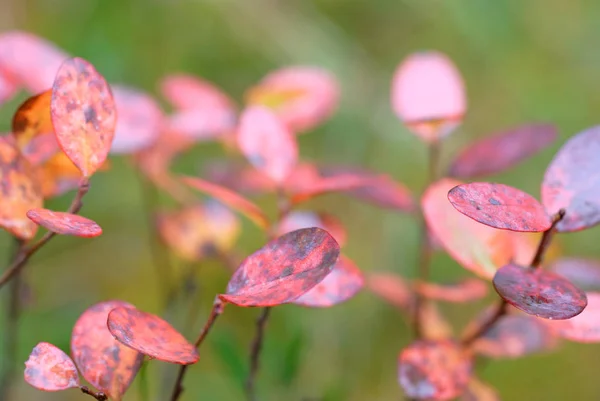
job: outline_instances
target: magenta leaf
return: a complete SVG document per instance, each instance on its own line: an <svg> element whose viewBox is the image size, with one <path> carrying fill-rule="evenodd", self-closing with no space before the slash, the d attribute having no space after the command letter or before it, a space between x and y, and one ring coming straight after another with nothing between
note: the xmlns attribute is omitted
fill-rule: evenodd
<svg viewBox="0 0 600 401"><path fill-rule="evenodd" d="M510 304L526 313L546 319L558 320L569 319L581 313L587 305L586 294L566 279L554 273L540 269L525 267L513 264L508 264L499 269L493 279L493 284L498 294Z"/></svg>
<svg viewBox="0 0 600 401"><path fill-rule="evenodd" d="M449 169L449 175L466 179L499 173L512 167L546 148L556 140L557 130L553 124L527 124L484 138L468 146L457 156Z"/></svg>
<svg viewBox="0 0 600 401"><path fill-rule="evenodd" d="M41 342L36 345L25 364L24 378L27 383L40 390L47 391L59 391L71 388L76 388L80 386L77 370L74 363L68 355L54 345L45 342Z"/></svg>
<svg viewBox="0 0 600 401"><path fill-rule="evenodd" d="M542 203L549 214L555 214L561 209L565 209L567 215L555 226L559 232L570 232L582 230L600 224L600 157L600 126L595 126L577 134L566 142L555 156L546 171L542 185L541 195Z"/></svg>
<svg viewBox="0 0 600 401"><path fill-rule="evenodd" d="M502 184L481 182L459 185L451 189L448 194L449 201L457 210L469 217L481 223L496 228L524 232L543 232L550 228L552 222L541 204L530 195L515 188Z"/></svg>
<svg viewBox="0 0 600 401"><path fill-rule="evenodd" d="M552 321L546 321L546 323L555 334L563 338L574 342L585 343L600 343L600 293L596 292L590 292L586 294L588 305L582 313L568 320Z"/></svg>
<svg viewBox="0 0 600 401"><path fill-rule="evenodd" d="M585 291L600 291L600 261L588 259L566 257L554 261L550 267L550 270L564 277L573 283L581 289Z"/></svg>
<svg viewBox="0 0 600 401"><path fill-rule="evenodd" d="M222 301L245 307L260 307L273 306L286 303L294 300L320 283L332 270L339 257L340 247L333 237L326 231L320 228L312 227L289 232L269 242L263 247L245 259L229 281L226 294L220 294L219 297Z"/></svg>

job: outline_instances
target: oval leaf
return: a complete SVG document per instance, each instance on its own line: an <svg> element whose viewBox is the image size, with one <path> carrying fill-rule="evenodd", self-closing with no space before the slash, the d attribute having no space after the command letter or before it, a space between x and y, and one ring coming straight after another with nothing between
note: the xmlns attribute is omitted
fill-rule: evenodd
<svg viewBox="0 0 600 401"><path fill-rule="evenodd" d="M58 212L42 208L31 209L27 213L27 217L39 225L55 233L63 235L70 235L87 238L97 237L102 234L102 228L96 222L81 216L64 212Z"/></svg>
<svg viewBox="0 0 600 401"><path fill-rule="evenodd" d="M394 273L386 272L376 272L368 275L367 280L367 286L373 293L387 302L404 311L408 310L412 307L413 297L412 289L407 281L402 277Z"/></svg>
<svg viewBox="0 0 600 401"><path fill-rule="evenodd" d="M522 315L505 315L499 320L477 340L473 344L474 351L491 358L507 358L511 359L518 358L531 354L553 348L557 343L557 339L541 320L532 316Z"/></svg>
<svg viewBox="0 0 600 401"><path fill-rule="evenodd" d="M437 400L451 400L462 394L465 390L472 376L472 361L459 345L451 341L417 341L402 351L399 356L398 377L399 382L408 397L416 399Z"/></svg>
<svg viewBox="0 0 600 401"><path fill-rule="evenodd" d="M67 354L55 346L49 343L41 342L36 345L25 364L24 378L27 383L40 390L47 391L59 391L71 388L76 388L80 386L77 370L74 363Z"/></svg>
<svg viewBox="0 0 600 401"><path fill-rule="evenodd" d="M581 289L585 291L600 291L600 261L588 259L576 258L562 258L553 262L550 268L551 271L564 277Z"/></svg>
<svg viewBox="0 0 600 401"><path fill-rule="evenodd" d="M241 151L252 165L275 182L280 185L290 176L298 160L298 148L295 137L273 112L262 106L252 106L245 109L242 113L237 131L237 143Z"/></svg>
<svg viewBox="0 0 600 401"><path fill-rule="evenodd" d="M273 306L286 303L294 300L320 283L332 270L339 257L340 251L339 246L333 237L323 229L314 227L294 231L283 235L269 242L263 247L245 259L229 281L226 294L220 294L219 299L239 306L254 307L262 307Z"/></svg>
<svg viewBox="0 0 600 401"><path fill-rule="evenodd" d="M557 153L545 172L541 193L542 202L549 214L556 214L561 208L566 211L564 218L555 226L558 232L570 232L582 230L597 225L600 221L600 160L598 156L600 149L600 126L595 126L584 131L569 139Z"/></svg>
<svg viewBox="0 0 600 401"><path fill-rule="evenodd" d="M247 102L251 105L262 105L272 108L278 116L292 131L300 133L313 129L332 116L337 107L339 99L339 84L331 73L321 68L309 66L291 66L274 71L269 74L257 85L251 88L246 95Z"/></svg>
<svg viewBox="0 0 600 401"><path fill-rule="evenodd" d="M0 196L0 226L18 238L28 240L35 236L38 226L26 217L27 211L33 208L43 207L43 200L41 190L33 168L16 147L11 137L3 135L0 139L0 183L2 187L2 196Z"/></svg>
<svg viewBox="0 0 600 401"><path fill-rule="evenodd" d="M523 232L542 232L548 230L553 223L540 203L530 195L515 188L503 184L480 182L455 186L447 195L450 202L458 211L481 223L495 228Z"/></svg>
<svg viewBox="0 0 600 401"><path fill-rule="evenodd" d="M137 374L143 362L144 355L122 344L114 338L108 329L107 322L109 312L117 307L134 308L131 304L117 300L111 300L98 303L88 308L80 315L73 328L71 339L71 351L74 359L84 378L97 389L107 394L114 400L120 400L122 396L127 390Z"/></svg>
<svg viewBox="0 0 600 401"><path fill-rule="evenodd" d="M337 176L321 178L306 182L296 188L292 192L291 202L295 205L304 202L321 195L334 192L344 192L360 188L368 184L369 180L368 178L363 177L352 174L342 174Z"/></svg>
<svg viewBox="0 0 600 401"><path fill-rule="evenodd" d="M555 334L563 338L574 342L585 343L600 343L600 293L596 292L590 292L586 294L588 302L587 306L582 313L568 320L552 321L544 321Z"/></svg>
<svg viewBox="0 0 600 401"><path fill-rule="evenodd" d="M427 282L418 282L415 289L423 296L429 299L450 302L459 302L461 303L474 301L482 298L486 296L488 292L488 283L482 281L478 279L465 279L465 280L452 284L439 284Z"/></svg>
<svg viewBox="0 0 600 401"><path fill-rule="evenodd" d="M509 264L499 269L493 279L493 284L498 294L510 304L526 313L543 318L556 320L569 319L581 313L587 305L587 299L585 293L563 277L548 271L513 264Z"/></svg>
<svg viewBox="0 0 600 401"><path fill-rule="evenodd" d="M321 307L319 308L329 307L346 301L352 298L361 290L364 285L364 278L362 273L358 267L349 259L341 255L330 273L318 284L310 290L296 299L293 303L298 305L310 307Z"/></svg>
<svg viewBox="0 0 600 401"><path fill-rule="evenodd" d="M79 58L72 58L65 61L61 66L56 76L52 89L51 112L52 120L59 145L65 153L81 171L85 177L89 177L103 165L109 152L114 136L117 119L115 103L110 88L105 80L88 61Z"/></svg>
<svg viewBox="0 0 600 401"><path fill-rule="evenodd" d="M511 259L513 246L509 231L495 229L481 224L457 211L448 200L448 192L454 187L462 183L452 179L445 178L431 185L425 192L422 199L422 208L426 222L433 235L453 258L464 267L483 278L491 279L498 268L508 263Z"/></svg>
<svg viewBox="0 0 600 401"><path fill-rule="evenodd" d="M512 167L541 151L553 143L557 136L557 128L551 124L529 124L517 127L504 132L493 134L466 147L454 160L449 170L450 176L459 177L465 179L499 173Z"/></svg>
<svg viewBox="0 0 600 401"><path fill-rule="evenodd" d="M229 251L239 236L240 230L240 223L237 217L227 208L216 201L209 201L202 204L196 204L184 207L178 210L160 213L157 217L157 227L162 240L181 257L190 261L196 261L212 256L216 253Z"/></svg>
<svg viewBox="0 0 600 401"><path fill-rule="evenodd" d="M171 363L185 365L196 363L200 358L194 345L189 343L185 338L167 322L157 316L134 308L118 307L109 313L107 322L108 328L115 338L125 345L153 358Z"/></svg>
<svg viewBox="0 0 600 401"><path fill-rule="evenodd" d="M19 84L23 86L31 93L39 93L50 88L57 72L62 62L70 56L52 43L33 34L20 31L11 31L0 35L0 69L10 76L14 78Z"/></svg>
<svg viewBox="0 0 600 401"><path fill-rule="evenodd" d="M394 74L391 92L391 100L393 109L396 114L408 127L414 133L427 142L435 141L449 134L461 122L466 111L466 98L464 85L461 75L452 62L446 55L435 51L426 51L411 54L399 65Z"/></svg>
<svg viewBox="0 0 600 401"><path fill-rule="evenodd" d="M116 110L118 116L115 133L110 152L114 154L127 154L137 152L150 146L156 141L160 133L162 127L164 116L157 102L149 95L136 89L125 86L112 85L112 89Z"/></svg>
<svg viewBox="0 0 600 401"><path fill-rule="evenodd" d="M269 228L269 220L259 207L254 204L240 195L226 188L195 177L186 177L182 177L183 183L216 199L243 214L260 227L264 229Z"/></svg>

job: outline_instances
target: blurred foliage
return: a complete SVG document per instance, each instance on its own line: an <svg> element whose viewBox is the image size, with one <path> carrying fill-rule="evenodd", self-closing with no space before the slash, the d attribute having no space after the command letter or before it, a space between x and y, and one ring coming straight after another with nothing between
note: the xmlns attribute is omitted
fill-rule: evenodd
<svg viewBox="0 0 600 401"><path fill-rule="evenodd" d="M334 118L316 131L300 138L301 152L306 159L360 165L387 172L420 193L425 177L425 147L399 124L389 107L389 86L394 68L409 52L430 47L449 54L466 78L470 109L464 125L444 143L444 161L470 140L523 122L544 121L558 124L560 135L556 145L521 166L491 178L538 195L543 171L564 139L598 122L595 111L600 110L600 53L598 49L600 6L597 2L546 0L395 0L348 1L327 0L0 0L0 30L25 29L51 40L74 55L89 59L110 82L131 84L157 94L156 82L167 73L188 72L210 79L240 101L244 90L272 69L292 64L314 64L330 68L342 82L342 103ZM84 308L103 299L121 298L151 312L161 313L160 294L149 250L148 233L137 177L126 160L114 158L114 169L95 176L84 207L85 215L101 223L105 234L94 240L60 238L35 256L25 275L30 287L20 328L19 361L25 361L34 344L44 339L68 351L71 327ZM366 292L347 303L328 310L311 310L290 305L276 308L268 327L259 385L261 400L368 401L402 399L396 379L397 352L410 341L410 333L396 311ZM487 364L481 373L483 379L498 388L504 400L532 400L599 399L600 389L590 371L600 357L599 346L567 344L555 353ZM336 194L309 204L333 212L347 224L350 236L344 252L365 270L392 270L408 276L414 275L418 235L415 222L410 217L379 210ZM190 369L183 400L240 400L247 367L247 354L258 310L230 307L201 350L201 361ZM206 317L215 293L226 286L228 272L213 262L197 266L199 294L194 302L182 301L169 319L192 339ZM597 229L559 237L566 255L597 256ZM196 174L204 161L225 155L217 145L201 145L181 159L176 170ZM41 393L27 386L18 375L12 400L79 400L85 397L73 390L63 394ZM440 255L434 260L433 279L438 280L469 275L446 256ZM168 392L176 367L153 361L147 374L151 394L155 394L166 371ZM468 321L485 303L463 306L443 305L443 310L458 326ZM247 254L260 246L264 239L246 220L240 247ZM0 109L0 130L9 130L11 115L24 95ZM52 202L48 207L64 208L70 200L71 193ZM125 399L140 399L136 381ZM9 236L2 233L3 255L8 253ZM260 199L261 205L273 205L272 200ZM164 394L151 399L165 400Z"/></svg>

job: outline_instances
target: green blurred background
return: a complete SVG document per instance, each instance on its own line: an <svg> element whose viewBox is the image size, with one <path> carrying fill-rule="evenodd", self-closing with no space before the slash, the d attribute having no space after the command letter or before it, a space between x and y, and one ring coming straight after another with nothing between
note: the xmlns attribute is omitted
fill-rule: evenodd
<svg viewBox="0 0 600 401"><path fill-rule="evenodd" d="M560 135L557 144L513 170L490 178L539 195L539 182L556 149L570 136L598 122L595 111L600 109L600 52L598 48L600 3L579 1L353 0L0 0L0 30L21 29L43 36L74 55L88 59L113 83L126 83L156 93L158 79L171 72L189 72L211 80L240 101L244 90L271 70L291 64L315 64L332 69L342 84L342 104L333 118L317 130L300 138L302 156L309 160L360 165L387 172L419 193L425 181L425 147L394 118L389 105L389 87L394 68L411 51L433 48L449 54L461 71L468 87L469 111L465 124L444 143L444 162L471 139L524 122L545 121L557 124ZM26 306L19 329L18 372L11 400L73 400L85 397L73 389L64 393L41 393L27 386L21 378L22 363L36 342L49 341L68 351L72 325L85 307L104 299L121 298L151 312L161 313L160 295L149 249L147 225L135 172L122 160L115 157L112 171L95 176L83 212L103 225L105 235L93 240L58 238L34 257L25 274L29 287ZM310 310L289 305L276 308L269 324L258 387L261 400L375 401L404 399L396 380L396 361L399 350L410 342L410 333L398 312L365 291L347 303L327 310ZM600 360L600 346L567 343L554 353L492 363L479 372L482 379L499 389L503 400L600 400L600 386L595 373ZM380 210L339 195L329 195L309 205L335 213L347 224L350 240L343 251L365 271L390 270L410 277L414 274L418 239L417 223L411 217ZM189 369L183 400L242 400L248 350L258 310L230 307L202 348L201 361ZM207 316L213 296L224 288L229 274L214 262L199 265L200 298L193 303L195 322L186 328L189 303L181 303L170 321L192 339ZM596 256L598 228L558 238L566 255ZM176 170L194 175L204 161L224 154L217 145L201 145L177 162ZM436 255L432 276L438 281L469 275L447 256ZM459 329L488 301L466 305L442 305L443 310ZM263 236L245 220L239 249L248 254L263 244ZM151 394L156 394L163 371L172 374L176 367L153 361L146 375ZM24 99L24 94L0 110L0 130L8 131L13 109ZM49 203L49 208L64 208L70 200L71 193ZM141 400L138 379L124 399ZM3 255L10 239L2 233ZM262 198L259 204L272 208L273 202ZM0 338L7 331L0 325Z"/></svg>

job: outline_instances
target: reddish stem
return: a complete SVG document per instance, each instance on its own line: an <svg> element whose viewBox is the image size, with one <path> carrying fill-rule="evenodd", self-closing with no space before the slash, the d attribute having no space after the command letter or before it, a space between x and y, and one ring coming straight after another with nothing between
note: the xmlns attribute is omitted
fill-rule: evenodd
<svg viewBox="0 0 600 401"><path fill-rule="evenodd" d="M225 304L218 298L216 298L212 309L209 317L198 337L195 342L196 349L199 349L201 345L210 331L214 324L216 320L223 312ZM186 372L189 365L182 365L177 376L171 397L171 401L177 401L184 389L183 386L183 380Z"/></svg>
<svg viewBox="0 0 600 401"><path fill-rule="evenodd" d="M82 393L89 395L95 398L96 400L101 401L107 401L108 397L105 393L101 392L95 392L91 390L87 387L85 386L81 386L80 389Z"/></svg>
<svg viewBox="0 0 600 401"><path fill-rule="evenodd" d="M0 289L21 271L26 264L30 257L34 254L51 239L57 234L48 230L37 242L27 246L21 247L19 251L13 260L12 264L5 270L0 278ZM89 178L83 178L76 195L66 213L77 214L83 205L82 199L89 190Z"/></svg>
<svg viewBox="0 0 600 401"><path fill-rule="evenodd" d="M564 217L566 213L565 209L560 209L557 214L552 217L552 224L550 228L544 232L541 240L535 255L531 263L531 267L538 268L543 260L543 258L551 242L553 236L556 231L556 226Z"/></svg>

